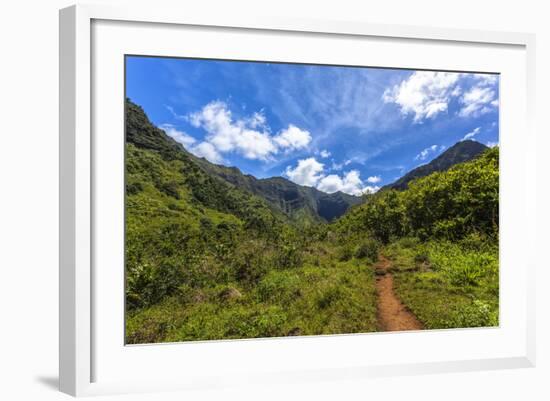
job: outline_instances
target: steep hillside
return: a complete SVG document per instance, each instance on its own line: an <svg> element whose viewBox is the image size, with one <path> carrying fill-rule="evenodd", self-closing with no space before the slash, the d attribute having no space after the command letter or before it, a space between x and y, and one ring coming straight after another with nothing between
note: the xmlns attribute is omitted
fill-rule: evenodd
<svg viewBox="0 0 550 401"><path fill-rule="evenodd" d="M376 331L376 316L374 274L365 268L365 257L356 260L342 259L332 240L326 238L326 223L304 226L291 223L287 216L247 189L245 176L239 173L234 176L243 180L243 185L234 185L198 165L195 158L150 123L140 107L127 103L125 260L126 322L126 342L130 344L176 341L360 332ZM289 202L297 196L289 191L305 189L289 184L286 179L261 181L263 191L277 199L282 188L287 189L286 198ZM337 195L330 197L332 212L339 204Z"/></svg>
<svg viewBox="0 0 550 401"><path fill-rule="evenodd" d="M410 182L409 188L403 191L391 190L382 191L373 195L362 205L353 209L334 224L339 231L347 233L367 232L385 243L392 239L407 236L415 236L421 238L443 238L449 240L458 240L471 233L479 233L493 237L498 235L499 213L499 148L491 149L487 148L479 157L467 162L457 164L445 171L437 172Z"/></svg>
<svg viewBox="0 0 550 401"><path fill-rule="evenodd" d="M152 125L143 111L140 107L128 100L127 105L127 142L139 147L157 152L166 160L182 159L193 162L211 176L220 178L238 189L247 191L264 199L271 208L277 213L281 213L298 223L307 224L330 221L344 214L349 207L360 203L362 198L339 192L328 194L311 187L300 186L282 177L275 177L264 179L258 179L250 175L243 174L238 168L213 164L203 158L198 158L190 153L181 145L165 134L164 131Z"/></svg>
<svg viewBox="0 0 550 401"><path fill-rule="evenodd" d="M457 143L430 162L414 169L393 183L383 187L386 189L390 189L403 190L407 188L409 182L415 179L427 176L432 173L444 171L457 164L474 159L485 150L488 148L486 146L478 142L470 140L465 140Z"/></svg>
<svg viewBox="0 0 550 401"><path fill-rule="evenodd" d="M258 179L250 175L243 174L238 168L212 164L204 159L195 157L198 164L211 174L219 177L239 188L243 188L263 198L273 207L295 221L306 223L313 223L333 220L344 214L350 206L361 203L361 198L340 192L329 194L320 191L312 187L307 187L296 184L282 177L274 177L263 179Z"/></svg>
<svg viewBox="0 0 550 401"><path fill-rule="evenodd" d="M126 249L127 271L127 303L129 308L143 307L157 302L177 289L178 285L184 282L200 282L212 277L213 271L201 271L201 258L208 255L219 256L238 243L245 248L251 239L265 244L266 248L276 248L291 240L295 234L284 215L273 211L263 199L208 174L191 159L181 146L151 124L140 107L128 102L126 132ZM221 271L215 274L226 274Z"/></svg>

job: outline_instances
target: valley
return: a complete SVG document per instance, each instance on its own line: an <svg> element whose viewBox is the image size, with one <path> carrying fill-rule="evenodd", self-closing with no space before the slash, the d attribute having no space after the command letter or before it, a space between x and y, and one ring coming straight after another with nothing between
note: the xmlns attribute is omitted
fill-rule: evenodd
<svg viewBox="0 0 550 401"><path fill-rule="evenodd" d="M260 179L244 174L237 168L213 164L192 154L150 122L142 108L127 99L126 115L126 340L128 344L226 339L495 326L499 324L498 250L499 150L470 140L460 141L432 161L414 170L376 193L360 197L338 192L330 194L278 177Z"/></svg>

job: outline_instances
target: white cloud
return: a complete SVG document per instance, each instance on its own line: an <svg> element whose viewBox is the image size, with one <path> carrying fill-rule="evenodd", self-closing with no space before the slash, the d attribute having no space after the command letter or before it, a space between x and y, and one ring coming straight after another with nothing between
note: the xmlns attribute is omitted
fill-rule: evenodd
<svg viewBox="0 0 550 401"><path fill-rule="evenodd" d="M170 105L165 105L165 107L172 115L175 119L186 120L186 116L185 115L181 115L177 114L173 108L174 107L168 106Z"/></svg>
<svg viewBox="0 0 550 401"><path fill-rule="evenodd" d="M447 112L450 103L453 98L459 98L463 105L458 114L463 117L471 116L476 117L492 110L498 106L498 99L496 99L496 86L498 82L498 74L474 74L441 72L417 71L398 84L385 90L382 97L385 103L396 103L400 108L402 114L407 115L412 114L414 122L419 123L426 119L435 118L438 114ZM473 86L465 92L459 84L465 83ZM463 78L469 78L469 81L458 82Z"/></svg>
<svg viewBox="0 0 550 401"><path fill-rule="evenodd" d="M363 188L363 190L362 194L373 194L379 191L380 189L380 187L378 186L367 186Z"/></svg>
<svg viewBox="0 0 550 401"><path fill-rule="evenodd" d="M271 135L263 112L257 112L246 118L234 120L230 111L225 103L220 101L213 101L206 105L199 111L188 116L188 121L195 127L204 129L207 133L205 141L211 144L218 153L235 152L248 159L263 160L268 160L280 150L290 151L305 148L311 141L311 134L291 124L275 136Z"/></svg>
<svg viewBox="0 0 550 401"><path fill-rule="evenodd" d="M365 193L374 193L381 188L377 186L364 185L363 181L361 180L359 171L355 170L351 170L341 177L337 175L333 174L323 177L318 184L316 188L324 192L331 193L340 191L349 194L359 196Z"/></svg>
<svg viewBox="0 0 550 401"><path fill-rule="evenodd" d="M223 162L223 158L220 154L212 144L208 142L201 142L201 143L189 149L191 153L199 157L204 157L209 161L213 163L219 164Z"/></svg>
<svg viewBox="0 0 550 401"><path fill-rule="evenodd" d="M384 102L389 103L396 103L400 107L402 114L406 115L410 114L414 114L414 122L418 123L427 118L433 118L438 114L447 111L451 98L459 95L461 91L457 84L461 74L456 73L421 71L416 71L407 79L390 89L386 89L383 95Z"/></svg>
<svg viewBox="0 0 550 401"><path fill-rule="evenodd" d="M328 193L333 193L339 191L354 195L360 195L364 193L374 193L381 188L376 186L365 185L360 177L360 172L356 170L352 170L347 172L342 176L334 174L326 175L323 173L324 169L324 165L313 158L299 160L296 168L286 167L285 175L295 183L302 185L314 187L321 191ZM371 183L380 182L379 177L368 177L367 182Z"/></svg>
<svg viewBox="0 0 550 401"><path fill-rule="evenodd" d="M488 86L495 85L498 81L498 75L496 74L472 74L473 76L477 81L477 85L482 86Z"/></svg>
<svg viewBox="0 0 550 401"><path fill-rule="evenodd" d="M343 190L344 186L352 188L357 186L358 175L356 170L347 173L341 178L340 176L333 174L326 176L322 178L317 186L318 189L324 192L331 193ZM360 184L360 178L359 181Z"/></svg>
<svg viewBox="0 0 550 401"><path fill-rule="evenodd" d="M322 173L324 168L323 164L316 161L312 156L311 158L299 160L298 165L294 168L292 168L289 165L285 171L285 175L291 180L296 183L300 185L309 186L315 186L318 182L323 176Z"/></svg>
<svg viewBox="0 0 550 401"><path fill-rule="evenodd" d="M472 138L476 136L480 132L481 128L482 127L476 127L476 128L466 134L465 135L462 140L467 140Z"/></svg>
<svg viewBox="0 0 550 401"><path fill-rule="evenodd" d="M492 148L499 145L499 143L495 141L490 141L486 143L486 146L490 147L491 148Z"/></svg>
<svg viewBox="0 0 550 401"><path fill-rule="evenodd" d="M184 132L176 129L172 124L163 124L159 127L164 130L168 136L172 137L176 141L182 144L188 151L197 156L205 158L211 162L219 164L223 162L223 158L213 145L207 142L202 142L197 144L197 140Z"/></svg>
<svg viewBox="0 0 550 401"><path fill-rule="evenodd" d="M330 152L327 150L323 150L319 153L322 158L327 158L331 156L331 152Z"/></svg>
<svg viewBox="0 0 550 401"><path fill-rule="evenodd" d="M338 175L333 174L325 176L321 179L317 188L323 192L332 193L339 191L343 185L343 181Z"/></svg>
<svg viewBox="0 0 550 401"><path fill-rule="evenodd" d="M431 155L437 152L437 151L441 151L446 148L445 147L444 145L439 145L441 146L435 145L431 145L431 146L426 148L420 152L420 153L415 156L414 160L418 160L422 161L425 160Z"/></svg>
<svg viewBox="0 0 550 401"><path fill-rule="evenodd" d="M345 166L349 165L352 161L348 159L341 163L336 163L333 159L332 162L331 169L337 171L342 170Z"/></svg>
<svg viewBox="0 0 550 401"><path fill-rule="evenodd" d="M207 131L206 141L216 148L217 152L230 152L234 151L249 159L256 159L265 160L278 151L267 131L258 131L250 127L250 120L242 120L234 122L230 111L225 103L219 101L215 101L205 105L201 111L194 113L189 116L190 123L196 127L201 127Z"/></svg>
<svg viewBox="0 0 550 401"><path fill-rule="evenodd" d="M277 148L271 139L268 134L252 130L245 129L240 132L240 134L235 137L235 149L247 159L254 159L267 160L272 154L277 153Z"/></svg>
<svg viewBox="0 0 550 401"><path fill-rule="evenodd" d="M463 106L459 113L460 117L476 117L494 110L498 105L498 99L496 99L496 92L490 87L474 86L460 98Z"/></svg>
<svg viewBox="0 0 550 401"><path fill-rule="evenodd" d="M381 177L379 176L370 176L367 178L367 182L375 184L380 182L381 181Z"/></svg>
<svg viewBox="0 0 550 401"><path fill-rule="evenodd" d="M263 111L259 112L255 112L251 117L246 120L248 125L252 128L267 128L267 121Z"/></svg>
<svg viewBox="0 0 550 401"><path fill-rule="evenodd" d="M196 141L196 139L184 132L177 129L171 124L163 124L159 127L166 132L165 133L176 141L182 144L186 148L191 147Z"/></svg>
<svg viewBox="0 0 550 401"><path fill-rule="evenodd" d="M294 125L290 124L287 129L283 130L276 136L273 139L277 145L278 145L282 148L289 150L301 149L306 147L311 141L311 135L307 130L302 130Z"/></svg>

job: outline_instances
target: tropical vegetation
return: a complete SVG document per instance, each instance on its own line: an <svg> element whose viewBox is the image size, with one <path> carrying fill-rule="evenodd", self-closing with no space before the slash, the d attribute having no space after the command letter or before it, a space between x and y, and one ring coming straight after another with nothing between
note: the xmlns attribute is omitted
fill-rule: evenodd
<svg viewBox="0 0 550 401"><path fill-rule="evenodd" d="M375 266L381 254L390 260L395 293L426 329L490 326L498 325L498 300L499 150L485 148L468 158L410 180L405 188L385 188L375 194L359 198L339 193L331 195L294 184L282 178L260 180L241 174L238 169L214 165L191 154L150 122L141 108L128 100L126 107L126 341L131 344L179 341L370 332L382 330L378 317Z"/></svg>

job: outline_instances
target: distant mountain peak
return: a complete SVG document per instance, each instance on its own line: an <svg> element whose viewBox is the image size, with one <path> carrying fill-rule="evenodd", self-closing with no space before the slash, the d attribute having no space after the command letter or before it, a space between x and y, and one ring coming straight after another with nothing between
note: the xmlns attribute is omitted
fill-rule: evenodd
<svg viewBox="0 0 550 401"><path fill-rule="evenodd" d="M464 140L456 143L431 161L412 170L393 183L386 186L382 189L390 189L403 190L408 188L408 183L415 179L423 177L435 172L439 172L447 170L456 164L472 160L485 151L488 147L476 141L470 140Z"/></svg>
<svg viewBox="0 0 550 401"><path fill-rule="evenodd" d="M362 198L340 192L329 194L312 187L300 185L280 176L259 179L251 175L242 173L237 169L214 165L204 160L200 160L198 164L209 173L265 199L270 205L293 220L314 221L331 221L341 216L352 206L362 202Z"/></svg>

